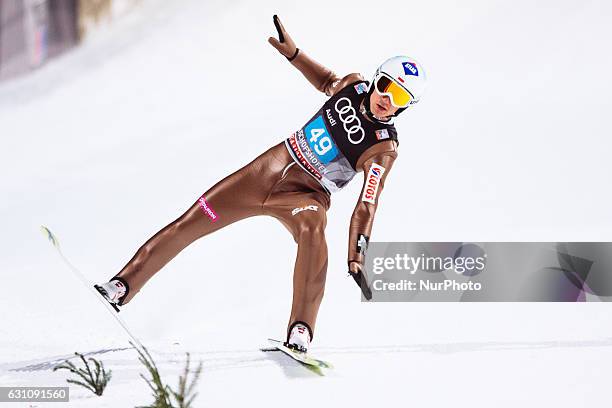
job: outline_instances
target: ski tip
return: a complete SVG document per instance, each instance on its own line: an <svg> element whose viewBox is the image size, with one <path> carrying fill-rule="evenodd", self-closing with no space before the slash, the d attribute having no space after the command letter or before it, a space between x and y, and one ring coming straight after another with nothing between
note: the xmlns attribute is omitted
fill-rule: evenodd
<svg viewBox="0 0 612 408"><path fill-rule="evenodd" d="M41 231L47 238L55 247L59 247L59 243L57 239L53 233L46 227L42 225L40 227Z"/></svg>

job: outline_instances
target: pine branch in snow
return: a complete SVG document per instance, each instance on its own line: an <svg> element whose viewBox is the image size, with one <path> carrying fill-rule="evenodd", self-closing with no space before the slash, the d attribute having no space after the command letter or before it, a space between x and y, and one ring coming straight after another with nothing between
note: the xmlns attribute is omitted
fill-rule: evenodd
<svg viewBox="0 0 612 408"><path fill-rule="evenodd" d="M151 377L150 379L141 374L140 375L146 382L153 393L154 401L151 405L143 406L136 408L192 408L193 401L197 395L194 391L202 370L202 363L200 362L196 370L193 379L189 380L190 366L190 354L187 352L186 364L182 374L179 378L178 390L174 391L170 386L164 385L157 367L146 347L141 350L135 347L139 354L139 359L146 368ZM177 405L173 405L173 399Z"/></svg>
<svg viewBox="0 0 612 408"><path fill-rule="evenodd" d="M69 371L82 379L82 381L73 379L67 379L67 382L72 384L79 385L91 391L96 395L101 396L112 376L112 370L106 371L103 365L103 363L91 357L86 361L85 357L81 354L75 351L75 355L79 357L82 361L85 369L76 367L76 365L67 359L61 364L54 367L53 371L64 369ZM89 362L93 363L96 368L92 371Z"/></svg>
<svg viewBox="0 0 612 408"><path fill-rule="evenodd" d="M197 395L194 390L202 370L202 363L200 362L197 369L195 371L194 377L188 387L187 387L190 364L190 354L186 352L186 364L182 376L179 377L179 384L177 392L171 390L173 396L178 404L178 408L190 408L193 401Z"/></svg>

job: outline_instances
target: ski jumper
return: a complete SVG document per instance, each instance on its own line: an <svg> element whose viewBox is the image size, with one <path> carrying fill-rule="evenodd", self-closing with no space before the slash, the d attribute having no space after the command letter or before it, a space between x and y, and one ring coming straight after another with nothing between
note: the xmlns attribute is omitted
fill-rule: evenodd
<svg viewBox="0 0 612 408"><path fill-rule="evenodd" d="M362 190L351 219L349 231L348 264L360 266L363 262L379 197L397 153L397 134L393 124L372 122L361 113L360 106L368 85L358 73L340 78L308 57L301 50L291 62L318 89L330 97L308 122L284 141L271 148L237 171L218 182L197 199L185 213L151 237L115 277L127 283L128 290L120 304L127 304L150 278L187 246L198 239L242 219L259 215L267 215L278 219L288 230L298 245L293 277L293 298L288 330L297 322L305 323L313 334L320 304L323 296L328 262L327 244L325 239L326 213L330 206L330 193L340 190L359 172L363 171L365 175Z"/></svg>

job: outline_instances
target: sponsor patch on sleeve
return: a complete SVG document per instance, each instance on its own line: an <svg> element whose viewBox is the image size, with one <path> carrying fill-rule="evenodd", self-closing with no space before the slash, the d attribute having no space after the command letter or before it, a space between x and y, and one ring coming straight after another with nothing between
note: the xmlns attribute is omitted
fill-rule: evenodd
<svg viewBox="0 0 612 408"><path fill-rule="evenodd" d="M355 85L354 84L355 91L356 89L357 94L361 94L365 92L367 92L367 85L363 82Z"/></svg>
<svg viewBox="0 0 612 408"><path fill-rule="evenodd" d="M372 163L367 175L366 174L365 187L362 196L362 201L374 204L376 203L376 197L382 176L385 170L384 167L376 163Z"/></svg>

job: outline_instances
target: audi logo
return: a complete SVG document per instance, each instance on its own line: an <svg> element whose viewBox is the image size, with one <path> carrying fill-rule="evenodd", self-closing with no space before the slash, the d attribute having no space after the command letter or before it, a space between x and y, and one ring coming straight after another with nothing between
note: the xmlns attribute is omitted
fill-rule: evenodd
<svg viewBox="0 0 612 408"><path fill-rule="evenodd" d="M338 114L344 129L347 133L348 140L353 144L359 144L365 137L365 132L361 125L361 121L357 116L356 112L350 100L350 99L343 97L336 101L334 108ZM360 139L355 140L352 135L360 135Z"/></svg>

